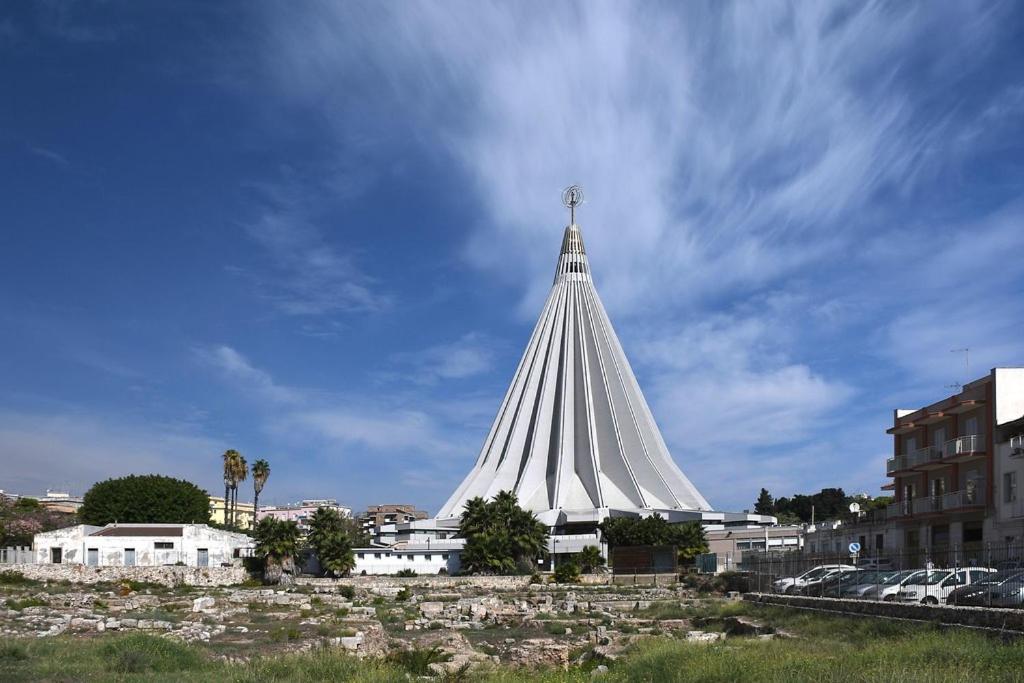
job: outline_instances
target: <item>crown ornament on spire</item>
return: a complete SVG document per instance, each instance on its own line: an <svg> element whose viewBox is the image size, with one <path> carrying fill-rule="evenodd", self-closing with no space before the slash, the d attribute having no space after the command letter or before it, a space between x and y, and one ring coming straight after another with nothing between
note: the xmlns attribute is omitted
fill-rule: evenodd
<svg viewBox="0 0 1024 683"><path fill-rule="evenodd" d="M562 197L563 204L570 209L570 217L571 215L570 225L575 224L575 208L584 202L584 194L582 188L578 185L574 184L563 190Z"/></svg>

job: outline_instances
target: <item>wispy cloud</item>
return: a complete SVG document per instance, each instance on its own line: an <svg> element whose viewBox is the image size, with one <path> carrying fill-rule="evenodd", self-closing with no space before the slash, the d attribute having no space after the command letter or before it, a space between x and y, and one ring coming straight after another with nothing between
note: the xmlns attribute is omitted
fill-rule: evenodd
<svg viewBox="0 0 1024 683"><path fill-rule="evenodd" d="M3 449L3 472L0 476L0 487L17 492L38 493L48 488L65 488L81 494L98 479L131 474L163 474L186 478L209 488L217 483L216 457L227 448L223 442L200 432L185 430L176 425L140 423L121 418L78 412L29 413L0 411L0 443Z"/></svg>
<svg viewBox="0 0 1024 683"><path fill-rule="evenodd" d="M397 353L393 360L400 366L409 370L392 375L397 378L408 379L425 384L433 384L443 380L464 379L484 374L492 369L494 358L494 350L500 343L479 333L471 332L452 342L435 345L419 351Z"/></svg>
<svg viewBox="0 0 1024 683"><path fill-rule="evenodd" d="M301 394L298 390L277 384L269 373L252 365L246 357L230 346L220 345L220 346L197 348L195 352L198 358L216 369L240 390L254 394L257 398L275 403L294 403L301 400Z"/></svg>
<svg viewBox="0 0 1024 683"><path fill-rule="evenodd" d="M29 149L32 153L63 168L68 168L70 165L70 161L63 155L55 151L46 148L35 146L30 146Z"/></svg>
<svg viewBox="0 0 1024 683"><path fill-rule="evenodd" d="M249 183L260 197L261 207L258 217L244 225L247 234L269 257L270 273L258 273L232 266L232 270L251 279L278 310L288 315L312 317L335 313L374 312L383 310L391 306L391 296L378 290L377 282L360 269L352 252L341 247L336 239L330 241L315 217L321 200L314 190L289 174L289 179L280 184ZM318 326L313 331L323 332L324 328Z"/></svg>
<svg viewBox="0 0 1024 683"><path fill-rule="evenodd" d="M338 158L360 141L385 157L400 144L447 156L490 219L469 227L464 257L483 271L523 287L521 316L533 318L550 283L552 248L558 237L558 190L573 181L585 185L589 202L579 213L599 289L639 363L656 413L683 467L699 481L711 481L725 447L730 464L762 473L794 464L793 454L815 441L828 460L849 451L826 434L882 432L884 424L850 426L839 418L857 392L876 392L873 372L852 370L869 357L904 371L897 382L918 382L933 370L915 364L906 345L943 345L947 307L918 295L905 311L895 304L904 292L943 292L959 307L970 308L970 286L960 295L943 285L927 289L934 272L906 266L897 217L941 208L918 194L946 172L970 160L980 147L963 136L982 127L1009 126L1020 97L1012 86L977 102L947 96L971 81L1005 31L1006 6L862 3L662 5L597 2L533 5L404 3L400 10L323 2L299 12L271 10L266 27L268 67L279 92L330 120ZM988 338L1009 332L976 308L962 318ZM879 457L878 442L862 440L865 459ZM1021 349L1008 341L991 358L1006 358ZM1007 299L1008 321L1021 321L1019 306ZM955 233L972 242L976 230L965 223ZM795 467L794 479L814 480L810 471ZM986 128L986 145L998 144L999 135ZM882 243L883 257L868 254Z"/></svg>

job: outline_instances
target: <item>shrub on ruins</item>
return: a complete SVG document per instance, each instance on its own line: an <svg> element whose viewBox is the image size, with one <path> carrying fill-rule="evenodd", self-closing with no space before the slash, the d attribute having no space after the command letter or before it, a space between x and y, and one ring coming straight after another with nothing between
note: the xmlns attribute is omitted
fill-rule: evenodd
<svg viewBox="0 0 1024 683"><path fill-rule="evenodd" d="M672 524L656 513L646 518L607 518L598 526L610 547L671 545L677 547L680 563L690 563L697 555L708 552L708 545L703 528L699 522L692 522Z"/></svg>
<svg viewBox="0 0 1024 683"><path fill-rule="evenodd" d="M272 517L265 517L259 521L255 528L253 536L256 543L256 555L264 561L263 573L265 582L271 584L290 583L295 573L295 564L294 559L298 548L301 535L296 522L280 520Z"/></svg>
<svg viewBox="0 0 1024 683"><path fill-rule="evenodd" d="M548 529L532 513L521 508L515 494L509 491L502 491L489 502L479 496L466 502L460 525L460 535L467 540L461 556L462 572L470 574L529 574L536 570L537 562L547 555Z"/></svg>
<svg viewBox="0 0 1024 683"><path fill-rule="evenodd" d="M209 497L205 491L188 481L160 475L130 475L96 483L86 493L78 515L80 523L102 526L113 522L130 523L207 523L209 519Z"/></svg>
<svg viewBox="0 0 1024 683"><path fill-rule="evenodd" d="M575 558L563 561L557 565L554 571L554 576L555 582L560 584L567 583L578 583L581 573L580 568L575 559Z"/></svg>
<svg viewBox="0 0 1024 683"><path fill-rule="evenodd" d="M352 539L343 517L337 510L324 507L319 507L310 518L307 540L317 557L323 571L333 576L347 575L355 566Z"/></svg>
<svg viewBox="0 0 1024 683"><path fill-rule="evenodd" d="M593 573L599 568L605 566L605 558L601 555L600 550L597 546L588 545L583 547L579 553L575 555L574 559L583 573Z"/></svg>

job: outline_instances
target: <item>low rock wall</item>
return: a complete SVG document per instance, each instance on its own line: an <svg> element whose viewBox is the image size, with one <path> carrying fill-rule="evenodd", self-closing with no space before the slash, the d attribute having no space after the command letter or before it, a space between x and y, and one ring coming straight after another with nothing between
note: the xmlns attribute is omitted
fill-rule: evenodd
<svg viewBox="0 0 1024 683"><path fill-rule="evenodd" d="M151 567L133 566L89 566L73 564L15 564L2 566L2 570L17 572L30 579L42 581L64 581L87 584L128 580L171 586L178 585L207 586L224 586L242 583L249 578L248 572L242 567L209 567L167 566Z"/></svg>
<svg viewBox="0 0 1024 683"><path fill-rule="evenodd" d="M410 577L386 576L359 576L335 579L325 578L297 577L295 583L329 591L338 586L346 585L369 590L380 588L399 588L405 586L422 587L441 590L463 587L473 587L488 590L524 590L530 585L530 576L454 576L434 575ZM606 585L610 583L610 575L583 575L579 583L589 585Z"/></svg>
<svg viewBox="0 0 1024 683"><path fill-rule="evenodd" d="M743 596L744 600L756 603L833 611L859 615L911 619L946 624L1019 631L1024 631L1024 610L979 607L941 606L878 601L823 598L757 593L748 593Z"/></svg>

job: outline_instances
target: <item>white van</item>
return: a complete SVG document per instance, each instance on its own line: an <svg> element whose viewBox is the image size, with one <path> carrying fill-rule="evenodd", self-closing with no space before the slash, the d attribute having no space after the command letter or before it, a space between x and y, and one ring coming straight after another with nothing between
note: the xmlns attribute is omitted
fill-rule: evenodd
<svg viewBox="0 0 1024 683"><path fill-rule="evenodd" d="M954 570L932 570L916 575L914 579L903 584L895 595L894 600L901 602L932 604L945 604L950 593L957 588L972 584L985 578L997 570L981 567L967 567Z"/></svg>

